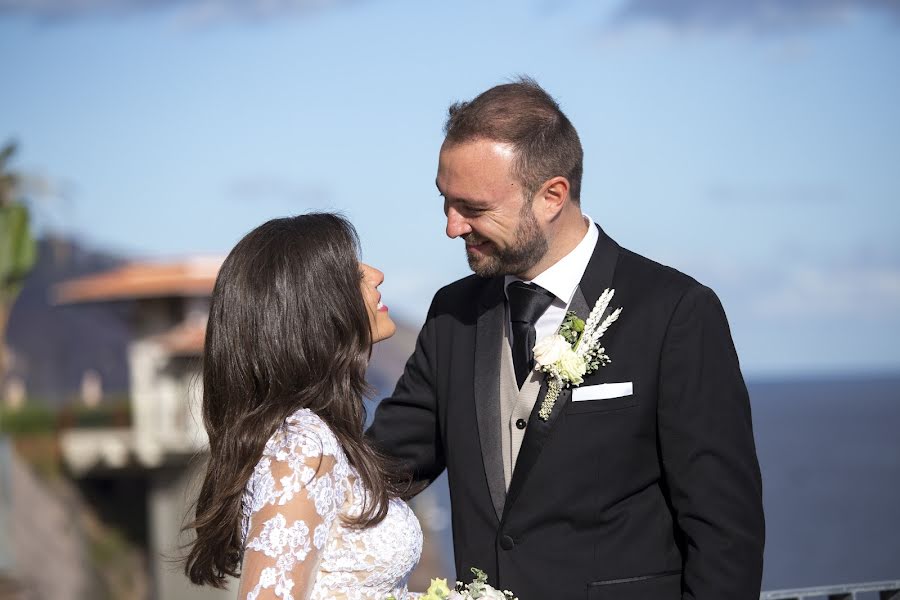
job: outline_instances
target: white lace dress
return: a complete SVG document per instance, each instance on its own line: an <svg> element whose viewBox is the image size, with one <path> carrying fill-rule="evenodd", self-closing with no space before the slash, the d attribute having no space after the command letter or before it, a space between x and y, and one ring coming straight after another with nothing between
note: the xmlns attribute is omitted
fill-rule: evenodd
<svg viewBox="0 0 900 600"><path fill-rule="evenodd" d="M350 465L337 439L324 421L306 408L290 416L269 441L244 491L242 530L244 552L239 600L299 599L384 600L390 595L400 600L417 596L407 592L406 581L421 555L422 533L417 518L403 500L392 499L386 519L375 526L360 530L346 527L339 515L359 515L363 507L364 492L356 470Z"/></svg>

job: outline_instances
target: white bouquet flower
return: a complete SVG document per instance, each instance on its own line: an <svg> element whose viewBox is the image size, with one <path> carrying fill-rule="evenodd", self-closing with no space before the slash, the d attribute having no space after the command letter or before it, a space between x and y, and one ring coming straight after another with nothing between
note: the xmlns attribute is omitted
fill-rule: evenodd
<svg viewBox="0 0 900 600"><path fill-rule="evenodd" d="M475 580L471 583L467 584L457 581L454 590L450 590L446 579L436 578L431 580L431 584L424 595L412 595L419 600L518 600L511 591L499 591L487 584L487 575L479 569L473 567L471 570L475 576ZM392 596L386 600L395 600Z"/></svg>

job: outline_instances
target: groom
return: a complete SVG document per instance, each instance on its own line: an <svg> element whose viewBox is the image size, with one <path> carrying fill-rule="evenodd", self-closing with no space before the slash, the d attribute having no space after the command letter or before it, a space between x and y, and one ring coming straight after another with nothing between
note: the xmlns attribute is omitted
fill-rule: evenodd
<svg viewBox="0 0 900 600"><path fill-rule="evenodd" d="M581 211L582 148L576 131L553 99L531 79L491 88L471 101L450 107L435 183L444 199L447 236L464 240L469 265L475 274L437 291L413 353L392 396L380 404L370 434L385 452L405 462L417 481L432 481L447 468L451 496L456 567L459 578L468 578L472 566L485 570L493 587L512 590L521 600L581 599L598 600L754 600L759 597L764 535L760 475L754 446L749 401L724 313L714 292L687 276L622 248ZM582 384L562 390L545 419L539 414L547 392L547 377L534 369L534 343L556 332L570 310L585 320L606 287L616 291L609 309L622 307L621 315L600 340L612 362L585 376Z"/></svg>

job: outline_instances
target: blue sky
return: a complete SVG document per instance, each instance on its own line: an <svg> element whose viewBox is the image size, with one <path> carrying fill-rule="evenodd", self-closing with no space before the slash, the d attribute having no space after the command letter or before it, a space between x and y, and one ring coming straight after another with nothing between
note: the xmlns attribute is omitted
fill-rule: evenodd
<svg viewBox="0 0 900 600"><path fill-rule="evenodd" d="M461 242L445 238L442 209L433 181L446 106L523 72L534 77L557 98L579 131L585 150L584 209L620 244L697 277L720 293L746 374L836 373L900 369L900 6L877 0L630 0L602 3L570 1L420 2L409 0L199 0L84 0L77 3L1 0L0 59L4 79L0 99L0 141L14 136L22 144L17 166L50 179L55 188L33 198L39 227L73 234L88 244L129 256L170 258L194 254L224 254L247 230L269 218L316 209L341 210L360 230L365 260L385 271L384 297L395 317L418 326L437 287L468 274Z"/></svg>

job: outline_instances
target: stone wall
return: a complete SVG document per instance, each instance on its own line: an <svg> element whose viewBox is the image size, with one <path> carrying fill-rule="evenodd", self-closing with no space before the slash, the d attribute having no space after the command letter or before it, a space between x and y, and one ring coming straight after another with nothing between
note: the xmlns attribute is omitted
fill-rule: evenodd
<svg viewBox="0 0 900 600"><path fill-rule="evenodd" d="M59 490L51 490L49 486L33 474L29 468L17 455L10 440L0 434L0 568L3 572L3 585L9 597L32 600L79 600L86 598L91 584L85 562L85 551L78 523L77 500L70 493L68 498Z"/></svg>

